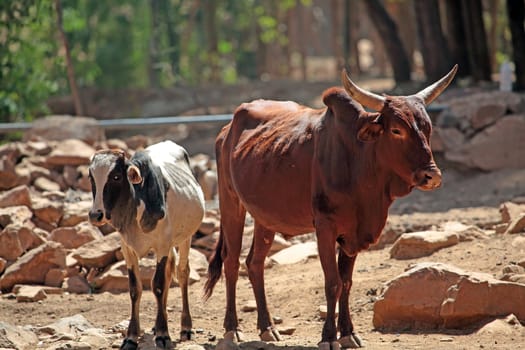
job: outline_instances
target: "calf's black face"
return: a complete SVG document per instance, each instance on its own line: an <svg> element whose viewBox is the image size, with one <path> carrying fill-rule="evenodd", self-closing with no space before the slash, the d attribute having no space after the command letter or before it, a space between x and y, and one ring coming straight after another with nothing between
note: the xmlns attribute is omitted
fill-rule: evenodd
<svg viewBox="0 0 525 350"><path fill-rule="evenodd" d="M147 153L137 152L131 160L126 159L124 152L119 150L106 150L97 152L93 157L89 169L89 174L92 188L93 200L93 206L89 213L89 219L92 224L99 226L109 223L120 231L138 219L140 227L144 233L154 230L159 220L163 219L165 215L165 200L168 187L159 168L153 165Z"/></svg>
<svg viewBox="0 0 525 350"><path fill-rule="evenodd" d="M129 163L126 160L124 152L116 150L100 151L93 156L89 169L89 175L92 187L93 201L93 206L89 213L89 219L91 223L97 226L103 225L112 221L112 213L117 204L122 205L125 200L132 201L132 190L128 176ZM140 180L135 177L131 179L136 182ZM129 205L133 203L125 203Z"/></svg>

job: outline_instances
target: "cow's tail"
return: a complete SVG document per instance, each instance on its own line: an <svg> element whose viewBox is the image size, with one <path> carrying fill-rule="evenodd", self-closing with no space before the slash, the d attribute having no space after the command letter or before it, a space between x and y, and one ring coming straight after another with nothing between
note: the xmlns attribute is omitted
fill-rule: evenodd
<svg viewBox="0 0 525 350"><path fill-rule="evenodd" d="M225 249L223 235L223 231L221 227L218 241L216 245L215 251L209 263L208 268L208 277L204 287L204 299L206 300L210 298L213 292L214 287L219 280L221 276L222 272L223 258L223 249Z"/></svg>

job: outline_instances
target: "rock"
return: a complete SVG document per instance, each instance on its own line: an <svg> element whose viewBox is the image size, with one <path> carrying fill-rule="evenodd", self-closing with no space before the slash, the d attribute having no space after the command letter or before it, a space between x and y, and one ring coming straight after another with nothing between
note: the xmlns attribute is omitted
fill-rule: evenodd
<svg viewBox="0 0 525 350"><path fill-rule="evenodd" d="M14 206L16 207L0 208L0 226L4 227L10 224L15 223L24 223L28 221L32 218L33 214L29 208L25 206Z"/></svg>
<svg viewBox="0 0 525 350"><path fill-rule="evenodd" d="M65 251L61 244L54 242L46 242L46 243L28 252L21 257L14 263L8 267L0 278L0 290L5 291L10 291L15 284L44 284L47 272L52 268L61 268L65 267Z"/></svg>
<svg viewBox="0 0 525 350"><path fill-rule="evenodd" d="M63 269L58 268L54 268L49 270L46 274L45 278L44 283L46 286L57 287L61 287L63 283L66 276L65 270Z"/></svg>
<svg viewBox="0 0 525 350"><path fill-rule="evenodd" d="M198 248L202 248L208 251L214 251L215 246L219 236L219 232L214 232L214 233L197 238L193 240L192 245L193 247Z"/></svg>
<svg viewBox="0 0 525 350"><path fill-rule="evenodd" d="M60 142L54 150L47 156L47 163L51 166L65 166L69 165L74 166L89 164L91 156L95 153L95 149L78 139L68 139Z"/></svg>
<svg viewBox="0 0 525 350"><path fill-rule="evenodd" d="M209 235L215 232L219 231L220 225L220 219L213 216L211 216L205 215L204 219L202 221L198 231L203 234L205 235Z"/></svg>
<svg viewBox="0 0 525 350"><path fill-rule="evenodd" d="M7 260L3 259L5 258L0 258L0 276L3 273L7 265Z"/></svg>
<svg viewBox="0 0 525 350"><path fill-rule="evenodd" d="M505 202L500 205L499 210L499 211L501 215L501 222L504 223L509 223L515 219L520 215L525 213L525 205L512 202Z"/></svg>
<svg viewBox="0 0 525 350"><path fill-rule="evenodd" d="M511 241L511 246L518 249L523 250L525 250L525 237L523 236L519 236L515 238L514 238L512 242Z"/></svg>
<svg viewBox="0 0 525 350"><path fill-rule="evenodd" d="M515 315L510 315L504 319L496 319L486 324L475 333L481 335L488 335L499 336L503 335L507 336L511 336L514 334L518 334L524 330L524 328L517 319Z"/></svg>
<svg viewBox="0 0 525 350"><path fill-rule="evenodd" d="M64 208L63 202L49 199L44 197L33 197L33 212L36 218L40 219L43 223L47 224L47 227L41 227L45 229L48 228L54 228L58 226L58 223L61 218L63 214Z"/></svg>
<svg viewBox="0 0 525 350"><path fill-rule="evenodd" d="M374 305L373 323L375 328L393 330L452 328L466 327L486 318L503 316L513 313L522 321L525 316L525 299L520 297L525 291L525 285L500 281L487 274L467 272L454 266L438 263L420 263L387 283L381 295Z"/></svg>
<svg viewBox="0 0 525 350"><path fill-rule="evenodd" d="M24 253L24 249L22 245L18 236L18 230L14 229L11 224L3 229L0 233L0 257L8 261L14 261Z"/></svg>
<svg viewBox="0 0 525 350"><path fill-rule="evenodd" d="M0 346L4 349L8 350L15 349L36 349L39 341L37 335L25 327L16 326L0 321Z"/></svg>
<svg viewBox="0 0 525 350"><path fill-rule="evenodd" d="M72 257L78 261L80 265L90 268L103 268L116 261L116 251L120 249L120 232L114 232L97 240L88 242L78 248L73 252Z"/></svg>
<svg viewBox="0 0 525 350"><path fill-rule="evenodd" d="M92 291L92 287L84 277L79 275L76 275L65 278L63 285L63 289L70 293L81 294L87 294L91 292Z"/></svg>
<svg viewBox="0 0 525 350"><path fill-rule="evenodd" d="M0 208L10 207L15 206L25 206L31 208L31 199L29 189L27 186L23 185L24 186L19 186L11 189L0 194Z"/></svg>
<svg viewBox="0 0 525 350"><path fill-rule="evenodd" d="M481 229L476 226L472 225L465 225L459 222L455 221L448 221L441 225L440 230L447 232L453 232L457 234L460 242L471 241L480 239L484 239L488 238L487 234Z"/></svg>
<svg viewBox="0 0 525 350"><path fill-rule="evenodd" d="M388 245L392 244L400 237L403 232L399 229L392 226L391 223L387 221L386 225L379 237L377 241L368 248L371 250L376 250L385 248Z"/></svg>
<svg viewBox="0 0 525 350"><path fill-rule="evenodd" d="M79 314L69 317L63 318L53 323L38 328L39 334L44 334L57 336L60 335L70 335L74 337L77 337L84 333L89 329L94 328L88 320L83 316Z"/></svg>
<svg viewBox="0 0 525 350"><path fill-rule="evenodd" d="M278 330L281 335L293 335L296 329L297 328L289 326L287 327L278 327Z"/></svg>
<svg viewBox="0 0 525 350"><path fill-rule="evenodd" d="M492 101L492 104L488 104L480 106L471 116L470 121L472 127L476 130L481 129L495 122L504 116L507 110L507 107L504 102L498 101Z"/></svg>
<svg viewBox="0 0 525 350"><path fill-rule="evenodd" d="M91 200L87 201L83 200L77 202L69 203L65 206L63 214L61 219L59 223L60 226L74 226L82 222L87 221L87 214L91 208L92 204Z"/></svg>
<svg viewBox="0 0 525 350"><path fill-rule="evenodd" d="M86 243L97 239L101 239L103 236L99 230L95 227L89 223L84 221L80 223L73 227L60 227L52 231L47 239L54 241L60 242L65 248L69 249L73 249L77 248Z"/></svg>
<svg viewBox="0 0 525 350"><path fill-rule="evenodd" d="M8 158L2 157L0 160L0 190L8 190L20 185L27 185L29 181L29 177L18 169L15 165L16 163L12 160Z"/></svg>
<svg viewBox="0 0 525 350"><path fill-rule="evenodd" d="M93 144L98 141L103 141L105 138L104 130L98 125L97 119L87 117L63 115L54 115L36 119L33 123L31 129L24 134L24 141L54 140L59 141L70 139L79 139L89 144Z"/></svg>
<svg viewBox="0 0 525 350"><path fill-rule="evenodd" d="M241 307L241 311L246 312L252 312L257 310L257 306L255 300L249 300Z"/></svg>
<svg viewBox="0 0 525 350"><path fill-rule="evenodd" d="M277 253L270 256L270 259L274 262L281 265L298 263L305 260L309 258L318 257L317 242L307 242L303 243L296 244L282 250Z"/></svg>
<svg viewBox="0 0 525 350"><path fill-rule="evenodd" d="M446 158L450 160L459 162L467 166L487 171L492 171L500 169L511 168L517 169L525 167L525 157L522 150L525 149L525 119L525 115L511 115L500 119L497 123L476 134L471 140L458 149L452 149L445 154Z"/></svg>
<svg viewBox="0 0 525 350"><path fill-rule="evenodd" d="M436 127L433 133L438 134L443 146L442 146L444 151L455 150L463 146L465 140L465 136L458 129L454 128L442 128Z"/></svg>
<svg viewBox="0 0 525 350"><path fill-rule="evenodd" d="M193 248L190 248L189 261L191 271L192 270L204 275L207 274L208 267L208 263L207 259L205 255L199 251Z"/></svg>
<svg viewBox="0 0 525 350"><path fill-rule="evenodd" d="M272 254L280 251L284 249L289 248L292 244L281 236L280 234L276 234L270 250L269 254Z"/></svg>
<svg viewBox="0 0 525 350"><path fill-rule="evenodd" d="M396 259L412 259L430 255L436 251L443 248L455 245L460 242L458 234L454 232L432 231L422 231L418 232L408 233L401 235L397 241L395 242L390 251L390 257Z"/></svg>
<svg viewBox="0 0 525 350"><path fill-rule="evenodd" d="M36 302L44 299L48 297L47 296L42 287L38 286L23 285L18 291L16 295L16 298L17 302Z"/></svg>
<svg viewBox="0 0 525 350"><path fill-rule="evenodd" d="M46 191L59 191L61 188L59 184L44 177L40 177L35 180L33 184L36 189L43 192Z"/></svg>
<svg viewBox="0 0 525 350"><path fill-rule="evenodd" d="M521 232L525 230L525 213L522 213L517 217L510 222L505 232L507 234L517 233Z"/></svg>

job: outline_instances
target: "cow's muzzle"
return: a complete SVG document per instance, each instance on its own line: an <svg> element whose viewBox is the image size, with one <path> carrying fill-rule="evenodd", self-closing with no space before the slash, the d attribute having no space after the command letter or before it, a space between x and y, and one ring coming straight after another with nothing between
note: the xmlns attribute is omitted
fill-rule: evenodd
<svg viewBox="0 0 525 350"><path fill-rule="evenodd" d="M107 218L106 218L103 210L101 209L98 209L94 210L90 210L88 214L88 216L90 223L96 226L101 226L107 223Z"/></svg>
<svg viewBox="0 0 525 350"><path fill-rule="evenodd" d="M442 175L440 169L436 166L431 166L429 168L417 171L415 175L415 180L417 188L424 191L428 191L433 190L441 186L442 179Z"/></svg>

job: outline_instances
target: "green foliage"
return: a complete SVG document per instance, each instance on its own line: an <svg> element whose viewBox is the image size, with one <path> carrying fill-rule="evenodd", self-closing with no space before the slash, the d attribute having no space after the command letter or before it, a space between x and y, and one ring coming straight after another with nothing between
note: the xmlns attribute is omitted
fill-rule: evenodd
<svg viewBox="0 0 525 350"><path fill-rule="evenodd" d="M30 118L46 110L45 101L50 95L58 90L58 83L53 77L57 61L55 57L56 47L54 41L49 40L49 34L52 26L51 7L48 2L36 2L27 0L21 1L0 1L0 42L1 46L0 65L0 121L4 122L17 121Z"/></svg>

